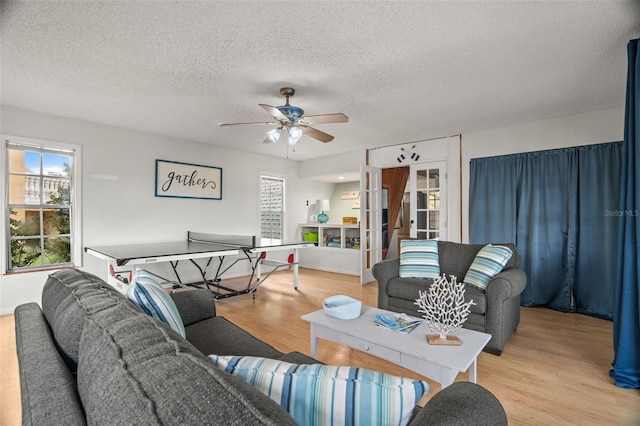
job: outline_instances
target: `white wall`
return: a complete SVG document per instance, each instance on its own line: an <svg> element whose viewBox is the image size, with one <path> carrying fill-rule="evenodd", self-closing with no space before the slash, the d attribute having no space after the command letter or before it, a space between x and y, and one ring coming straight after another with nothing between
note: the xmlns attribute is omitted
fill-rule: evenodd
<svg viewBox="0 0 640 426"><path fill-rule="evenodd" d="M360 164L365 164L366 158L366 151L360 150L313 159L299 162L299 176L302 178L315 178L329 175L348 174L358 173L360 169Z"/></svg>
<svg viewBox="0 0 640 426"><path fill-rule="evenodd" d="M286 210L286 238L297 238L298 224L306 221L307 211L305 199L329 198L335 185L299 179L297 162L126 129L1 106L0 111L0 130L2 134L77 144L82 146L82 172L83 246L154 242L185 239L188 230L232 234L259 234L259 176L262 171L287 175ZM163 198L155 196L155 159L162 159L222 167L222 200L210 200ZM31 301L40 302L41 291L47 276L46 272L0 275L0 314L11 313L18 304ZM106 263L85 253L82 268L106 280ZM173 277L165 265L162 276ZM246 262L243 262L238 274L246 272Z"/></svg>
<svg viewBox="0 0 640 426"><path fill-rule="evenodd" d="M360 192L360 181L354 181L352 182L344 182L336 184L332 195L330 198L331 211L329 213L329 223L342 224L343 222L343 217L357 217L359 222L360 212L360 208L353 208L354 202L359 201L356 199L341 199L342 193L345 192Z"/></svg>
<svg viewBox="0 0 640 426"><path fill-rule="evenodd" d="M567 147L619 141L623 140L624 126L624 106L592 112L555 118L505 127L462 134L462 165L461 169L462 195L462 201L463 241L468 242L469 178L470 159L478 158Z"/></svg>

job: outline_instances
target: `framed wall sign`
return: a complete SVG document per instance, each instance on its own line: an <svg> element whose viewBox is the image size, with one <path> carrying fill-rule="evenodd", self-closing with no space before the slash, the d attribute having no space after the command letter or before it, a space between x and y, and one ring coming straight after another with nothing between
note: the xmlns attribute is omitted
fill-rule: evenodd
<svg viewBox="0 0 640 426"><path fill-rule="evenodd" d="M155 197L162 197L191 198L222 200L222 168L218 167L192 164L172 161L161 160L157 159L156 164L155 189Z"/></svg>

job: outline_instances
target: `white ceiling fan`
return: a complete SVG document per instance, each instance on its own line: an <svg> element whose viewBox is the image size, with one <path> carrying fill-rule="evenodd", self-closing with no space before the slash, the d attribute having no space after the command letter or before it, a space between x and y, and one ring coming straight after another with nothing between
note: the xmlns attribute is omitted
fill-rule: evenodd
<svg viewBox="0 0 640 426"><path fill-rule="evenodd" d="M248 125L272 125L277 126L269 132L263 143L273 143L287 136L289 145L294 145L299 141L303 134L311 137L325 143L333 140L335 137L312 127L309 125L332 123L344 123L348 122L348 117L344 114L338 113L304 116L304 110L296 106L290 105L289 100L294 94L295 90L290 87L285 87L280 89L280 94L285 97L286 101L285 105L276 107L264 104L258 104L274 117L276 122L220 123L220 127L226 127Z"/></svg>

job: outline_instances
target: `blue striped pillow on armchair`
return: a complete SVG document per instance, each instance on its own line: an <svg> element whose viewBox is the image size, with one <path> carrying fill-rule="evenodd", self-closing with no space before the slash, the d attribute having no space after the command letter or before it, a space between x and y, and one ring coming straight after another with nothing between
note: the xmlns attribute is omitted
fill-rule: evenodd
<svg viewBox="0 0 640 426"><path fill-rule="evenodd" d="M412 278L435 279L440 278L440 272L438 246L438 240L402 240L400 243L400 263L399 276L403 278Z"/></svg>
<svg viewBox="0 0 640 426"><path fill-rule="evenodd" d="M502 271L505 266L513 255L512 251L508 247L488 244L479 251L464 278L464 283L485 290L488 284L493 277Z"/></svg>

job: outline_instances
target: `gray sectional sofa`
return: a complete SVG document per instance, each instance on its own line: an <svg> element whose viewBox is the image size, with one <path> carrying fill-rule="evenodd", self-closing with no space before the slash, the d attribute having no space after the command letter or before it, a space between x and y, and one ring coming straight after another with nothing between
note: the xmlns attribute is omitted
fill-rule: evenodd
<svg viewBox="0 0 640 426"><path fill-rule="evenodd" d="M50 275L43 290L42 307L35 303L21 305L15 309L16 334L22 401L23 425L112 425L116 424L213 425L296 424L287 412L276 403L241 380L215 367L206 355L250 355L278 359L294 363L319 363L314 359L297 352L284 354L216 314L215 301L209 290L189 290L171 294L186 327L186 339L162 322L146 315L119 293L96 276L76 269L63 269ZM440 391L422 408L416 408L411 425L479 424L495 425L506 424L506 415L500 403L490 392L478 385L460 382Z"/></svg>
<svg viewBox="0 0 640 426"><path fill-rule="evenodd" d="M520 318L520 295L524 291L527 281L525 272L519 268L520 260L516 246L512 244L499 244L511 248L513 255L500 273L493 277L484 291L476 287L466 285L465 300L473 300L475 304L471 306L471 312L463 327L491 334L491 338L484 351L497 355L501 354L509 338L517 328ZM404 278L399 277L400 258L381 261L374 266L372 272L378 283L378 308L399 312L418 317L422 316L414 302L419 296L419 290L425 291L433 281L432 279ZM438 252L440 271L448 277L452 275L457 277L458 282L463 280L476 255L485 246L442 241L438 241Z"/></svg>

